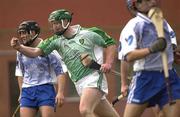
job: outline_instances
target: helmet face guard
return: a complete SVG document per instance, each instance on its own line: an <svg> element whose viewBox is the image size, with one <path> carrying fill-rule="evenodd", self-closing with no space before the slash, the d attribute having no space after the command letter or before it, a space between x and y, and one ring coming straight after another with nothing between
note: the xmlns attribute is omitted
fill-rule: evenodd
<svg viewBox="0 0 180 117"><path fill-rule="evenodd" d="M49 22L56 21L61 22L62 26L64 30L62 31L55 32L55 34L61 36L59 35L63 35L69 26L70 23L72 19L72 13L71 13L68 11L64 9L60 9L60 10L53 11L49 16L48 20ZM69 21L68 22L65 27L64 22L65 19Z"/></svg>
<svg viewBox="0 0 180 117"><path fill-rule="evenodd" d="M29 33L27 34L31 34L31 31L35 31L35 34L37 34L33 36L29 41L24 44L25 45L29 46L30 45L34 42L35 39L39 36L40 32L40 28L38 24L36 23L38 22L27 20L29 21L23 21L19 26L17 32L20 33L23 31Z"/></svg>

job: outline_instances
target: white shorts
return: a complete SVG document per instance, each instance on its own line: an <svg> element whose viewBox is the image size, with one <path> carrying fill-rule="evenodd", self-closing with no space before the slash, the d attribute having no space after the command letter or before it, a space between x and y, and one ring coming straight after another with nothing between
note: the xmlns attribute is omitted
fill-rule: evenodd
<svg viewBox="0 0 180 117"><path fill-rule="evenodd" d="M88 75L76 82L75 81L75 86L78 94L79 94L80 97L82 94L83 89L87 88L88 87L96 88L103 92L104 94L102 98L102 99L106 99L106 97L105 97L108 93L108 87L106 78L104 74L101 74L97 71L93 72L93 73ZM101 75L103 76L100 76Z"/></svg>

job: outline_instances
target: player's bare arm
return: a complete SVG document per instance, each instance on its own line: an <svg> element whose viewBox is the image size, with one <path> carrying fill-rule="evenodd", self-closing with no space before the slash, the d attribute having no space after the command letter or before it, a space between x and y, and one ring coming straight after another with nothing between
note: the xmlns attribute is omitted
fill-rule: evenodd
<svg viewBox="0 0 180 117"><path fill-rule="evenodd" d="M114 59L116 47L115 45L111 45L107 47L105 51L105 63L101 65L101 70L104 72L109 72L112 66Z"/></svg>
<svg viewBox="0 0 180 117"><path fill-rule="evenodd" d="M166 43L165 39L161 38L158 38L156 42L155 42L148 48L137 49L128 53L126 57L126 60L130 62L135 61L133 60L137 60L145 57L150 54L156 53L157 52L161 52L166 48L167 42Z"/></svg>
<svg viewBox="0 0 180 117"><path fill-rule="evenodd" d="M122 60L121 63L120 67L121 75L121 94L122 92L123 96L126 96L128 91L128 84L127 79L128 81L127 77L128 79L128 72L129 66L128 62Z"/></svg>
<svg viewBox="0 0 180 117"><path fill-rule="evenodd" d="M68 77L66 73L62 74L57 76L58 80L58 86L56 98L56 102L59 107L61 107L64 103L64 89L66 81L67 76Z"/></svg>
<svg viewBox="0 0 180 117"><path fill-rule="evenodd" d="M143 58L148 55L150 54L150 52L148 48L143 48L145 49L137 49L128 53L126 57L126 61L130 62Z"/></svg>
<svg viewBox="0 0 180 117"><path fill-rule="evenodd" d="M24 77L19 76L17 77L18 81L19 91L19 96L18 101L20 101L21 94L22 90L23 78Z"/></svg>
<svg viewBox="0 0 180 117"><path fill-rule="evenodd" d="M20 44L19 39L15 37L12 38L10 43L13 48L27 56L32 57L36 57L43 54L42 50L38 48L34 48L26 46L25 46L22 44Z"/></svg>

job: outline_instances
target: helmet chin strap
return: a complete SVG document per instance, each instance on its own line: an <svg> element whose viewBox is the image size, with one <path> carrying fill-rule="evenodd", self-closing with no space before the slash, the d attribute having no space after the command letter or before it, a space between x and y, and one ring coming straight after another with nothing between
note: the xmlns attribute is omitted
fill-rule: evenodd
<svg viewBox="0 0 180 117"><path fill-rule="evenodd" d="M62 18L61 20L62 26L64 30L63 31L59 31L55 33L55 34L59 36L63 35L69 26L70 24L70 22L67 23L65 27L64 22Z"/></svg>
<svg viewBox="0 0 180 117"><path fill-rule="evenodd" d="M39 33L38 33L32 37L29 41L24 44L24 45L29 46L35 41L35 38L36 40L39 35ZM30 33L31 34L32 34L31 30Z"/></svg>

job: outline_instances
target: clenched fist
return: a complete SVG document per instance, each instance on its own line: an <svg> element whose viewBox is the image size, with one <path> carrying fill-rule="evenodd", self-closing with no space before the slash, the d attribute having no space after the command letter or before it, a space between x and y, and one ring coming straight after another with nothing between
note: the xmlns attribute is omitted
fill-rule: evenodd
<svg viewBox="0 0 180 117"><path fill-rule="evenodd" d="M19 49L21 44L20 43L18 38L14 37L13 37L10 42L11 47L12 47L17 50Z"/></svg>

